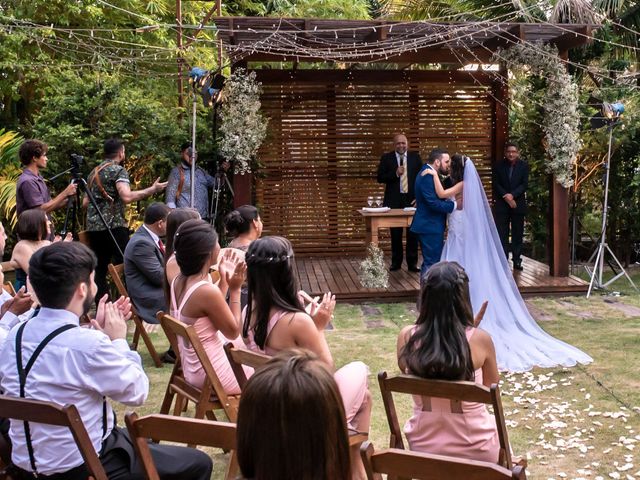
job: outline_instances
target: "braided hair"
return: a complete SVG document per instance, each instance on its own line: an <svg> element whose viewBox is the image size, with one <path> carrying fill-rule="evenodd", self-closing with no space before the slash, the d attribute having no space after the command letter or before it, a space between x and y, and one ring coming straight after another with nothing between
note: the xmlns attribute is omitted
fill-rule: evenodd
<svg viewBox="0 0 640 480"><path fill-rule="evenodd" d="M248 337L249 329L253 330L255 343L263 350L266 342L270 311L273 307L290 312L305 312L298 295L299 284L293 268L293 250L290 242L286 238L275 236L268 236L256 240L251 243L246 253L248 293L247 311L243 327L243 337Z"/></svg>

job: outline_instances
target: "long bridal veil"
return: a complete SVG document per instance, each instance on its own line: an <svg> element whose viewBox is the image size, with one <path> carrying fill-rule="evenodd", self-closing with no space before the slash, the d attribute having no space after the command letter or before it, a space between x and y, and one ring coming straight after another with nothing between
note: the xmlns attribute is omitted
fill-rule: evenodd
<svg viewBox="0 0 640 480"><path fill-rule="evenodd" d="M478 311L485 300L489 301L487 311L479 327L490 333L495 345L499 369L517 372L526 371L534 367L574 366L578 363L591 363L592 358L580 350L545 333L531 316L519 292L504 254L482 183L473 162L467 159L464 169L463 205L461 222L456 222L456 228L462 228L462 241L453 243L447 250L447 260L457 260L465 269L470 280L470 292L474 311Z"/></svg>

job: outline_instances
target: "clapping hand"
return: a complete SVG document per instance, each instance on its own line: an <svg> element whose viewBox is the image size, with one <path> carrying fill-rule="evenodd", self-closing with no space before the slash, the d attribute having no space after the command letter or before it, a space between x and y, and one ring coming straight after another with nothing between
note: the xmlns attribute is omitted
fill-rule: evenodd
<svg viewBox="0 0 640 480"><path fill-rule="evenodd" d="M239 289L244 281L246 270L246 264L234 249L227 249L218 263L218 270L221 280L227 284L230 289Z"/></svg>
<svg viewBox="0 0 640 480"><path fill-rule="evenodd" d="M488 301L485 301L476 315L474 319L474 327L478 327L484 316L488 305Z"/></svg>
<svg viewBox="0 0 640 480"><path fill-rule="evenodd" d="M91 324L94 329L102 332L108 336L112 341L118 339L125 339L127 330L126 319L119 307L112 302L106 302L107 295L105 294L99 301L98 311L96 315L96 319L91 319ZM103 306L99 306L101 302Z"/></svg>
<svg viewBox="0 0 640 480"><path fill-rule="evenodd" d="M329 292L324 294L321 302L319 303L315 301L311 303L311 308L309 314L319 330L324 330L332 318L336 303L335 296Z"/></svg>
<svg viewBox="0 0 640 480"><path fill-rule="evenodd" d="M126 323L131 317L132 315L130 298L122 296L115 302L107 302L108 298L108 293L99 299L95 318L90 322L95 326L92 322L97 322L100 330L104 330L106 315L106 308L107 304L113 305L122 317Z"/></svg>
<svg viewBox="0 0 640 480"><path fill-rule="evenodd" d="M30 293L26 291L26 289L23 285L14 297L3 303L3 304L0 310L0 319L7 311L12 313L17 316L21 315L26 312L31 308L33 302Z"/></svg>

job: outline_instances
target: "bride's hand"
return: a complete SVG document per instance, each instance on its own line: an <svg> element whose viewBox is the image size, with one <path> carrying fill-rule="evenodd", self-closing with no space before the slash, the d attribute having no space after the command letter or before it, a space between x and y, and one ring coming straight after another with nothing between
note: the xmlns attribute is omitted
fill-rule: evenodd
<svg viewBox="0 0 640 480"><path fill-rule="evenodd" d="M488 301L485 301L476 315L474 319L474 327L478 327L484 316L488 305Z"/></svg>
<svg viewBox="0 0 640 480"><path fill-rule="evenodd" d="M429 175L434 176L437 174L435 170L428 168L421 173L421 176Z"/></svg>

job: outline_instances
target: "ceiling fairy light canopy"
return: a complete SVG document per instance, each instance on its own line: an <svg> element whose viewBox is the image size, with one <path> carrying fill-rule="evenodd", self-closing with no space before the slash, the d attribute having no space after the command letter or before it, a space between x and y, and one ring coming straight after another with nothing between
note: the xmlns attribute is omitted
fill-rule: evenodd
<svg viewBox="0 0 640 480"><path fill-rule="evenodd" d="M268 18L260 17L217 17L212 20L232 62L243 61L328 61L348 63L394 62L427 63L457 63L461 60L468 63L488 62L492 53L499 48L506 48L515 41L554 43L560 50L567 50L588 42L596 25L536 23L532 24L489 21L457 23L437 23L424 21L402 22Z"/></svg>

